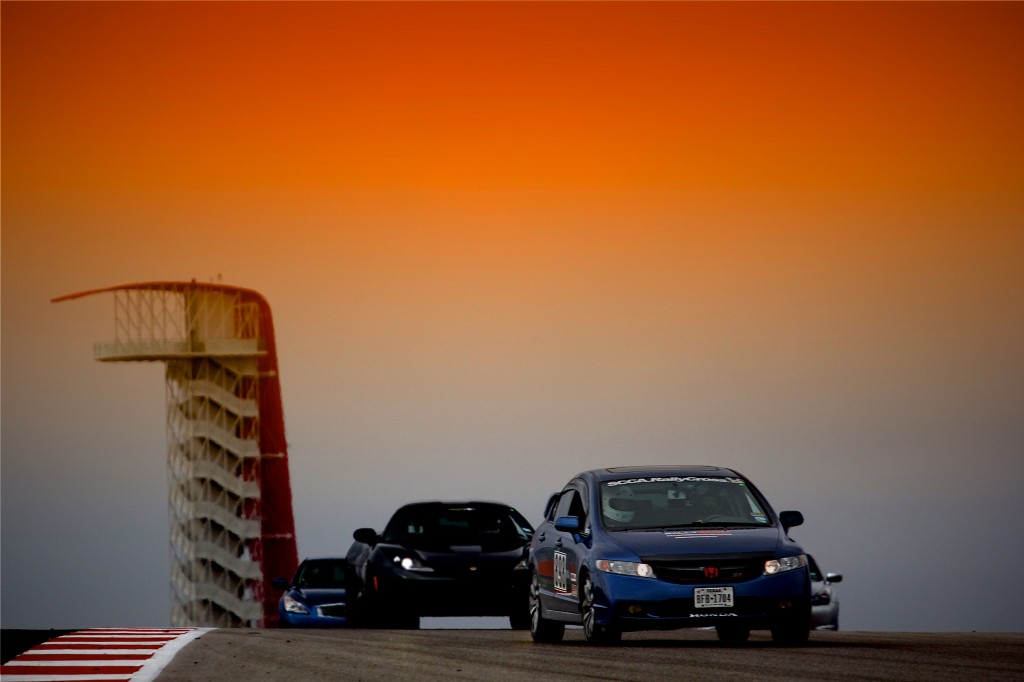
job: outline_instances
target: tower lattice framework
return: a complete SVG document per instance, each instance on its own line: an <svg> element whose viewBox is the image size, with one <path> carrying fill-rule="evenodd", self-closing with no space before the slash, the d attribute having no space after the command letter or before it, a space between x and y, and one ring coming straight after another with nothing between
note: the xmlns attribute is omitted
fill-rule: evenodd
<svg viewBox="0 0 1024 682"><path fill-rule="evenodd" d="M58 297L55 302L102 293L113 293L115 341L94 344L94 355L100 361L160 361L166 364L168 497L170 529L171 626L254 627L277 625L277 592L270 583L274 577L290 576L298 566L285 435L272 320L269 305L260 294L246 288L191 282L139 282Z"/></svg>

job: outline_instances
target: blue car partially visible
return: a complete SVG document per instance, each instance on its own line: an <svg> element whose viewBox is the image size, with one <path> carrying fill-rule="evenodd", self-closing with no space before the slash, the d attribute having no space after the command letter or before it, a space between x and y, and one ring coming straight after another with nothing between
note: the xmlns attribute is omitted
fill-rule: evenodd
<svg viewBox="0 0 1024 682"><path fill-rule="evenodd" d="M347 594L348 576L348 564L344 557L326 557L322 558L307 558L301 562L290 581L280 577L273 581L274 587L285 590L279 601L279 627L304 628L342 627L348 626Z"/></svg>
<svg viewBox="0 0 1024 682"><path fill-rule="evenodd" d="M596 469L580 473L565 485L532 538L529 558L531 635L536 642L560 642L566 625L581 625L587 642L614 645L624 632L714 626L721 641L731 644L745 643L753 629L768 629L777 644L796 645L806 643L811 623L811 596L807 554L788 534L789 529L804 522L800 511L775 512L754 484L735 470L708 466L673 466Z"/></svg>

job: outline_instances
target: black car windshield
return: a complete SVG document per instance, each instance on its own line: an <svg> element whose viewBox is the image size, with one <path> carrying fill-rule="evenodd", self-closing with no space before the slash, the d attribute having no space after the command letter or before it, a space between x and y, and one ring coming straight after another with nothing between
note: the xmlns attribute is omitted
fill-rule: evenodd
<svg viewBox="0 0 1024 682"><path fill-rule="evenodd" d="M316 559L304 561L301 565L295 581L296 587L305 588L324 589L345 587L346 569L346 561L342 559Z"/></svg>
<svg viewBox="0 0 1024 682"><path fill-rule="evenodd" d="M407 505L396 512L381 536L383 542L402 545L413 549L434 550L444 550L456 546L479 546L485 551L506 551L521 547L529 541L534 530L523 516L513 508L490 504L452 505L430 503Z"/></svg>
<svg viewBox="0 0 1024 682"><path fill-rule="evenodd" d="M603 526L609 530L639 530L710 526L757 527L771 525L770 517L741 477L658 476L601 482L601 519Z"/></svg>

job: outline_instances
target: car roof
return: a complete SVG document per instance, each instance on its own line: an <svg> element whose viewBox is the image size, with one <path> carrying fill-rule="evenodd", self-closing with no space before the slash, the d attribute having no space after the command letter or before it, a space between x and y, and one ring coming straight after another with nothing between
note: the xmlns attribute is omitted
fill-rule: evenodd
<svg viewBox="0 0 1024 682"><path fill-rule="evenodd" d="M600 482L630 478L678 476L684 477L693 476L732 476L743 477L733 469L707 465L651 465L649 466L637 466L615 467L596 469L583 472L578 477L591 477Z"/></svg>
<svg viewBox="0 0 1024 682"><path fill-rule="evenodd" d="M453 501L443 500L428 500L413 502L400 506L399 510L410 507L425 506L462 507L484 506L499 507L514 509L515 506L500 502L477 500L457 500Z"/></svg>

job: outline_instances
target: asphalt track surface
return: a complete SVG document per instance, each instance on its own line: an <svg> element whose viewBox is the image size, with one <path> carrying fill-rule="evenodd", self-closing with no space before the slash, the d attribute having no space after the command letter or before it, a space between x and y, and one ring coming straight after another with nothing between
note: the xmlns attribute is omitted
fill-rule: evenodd
<svg viewBox="0 0 1024 682"><path fill-rule="evenodd" d="M895 680L941 682L955 680L972 681L1024 680L1024 633L919 633L813 632L808 646L796 648L774 647L766 633L755 632L746 645L738 647L720 645L713 631L699 630L626 634L616 647L592 647L582 640L582 631L572 627L561 644L533 644L527 632L506 630L430 630L408 631L358 630L267 630L225 629L210 631L187 645L156 678L158 682L189 682L331 680L385 680L390 681L473 680L510 682L548 680L709 680L866 681Z"/></svg>

